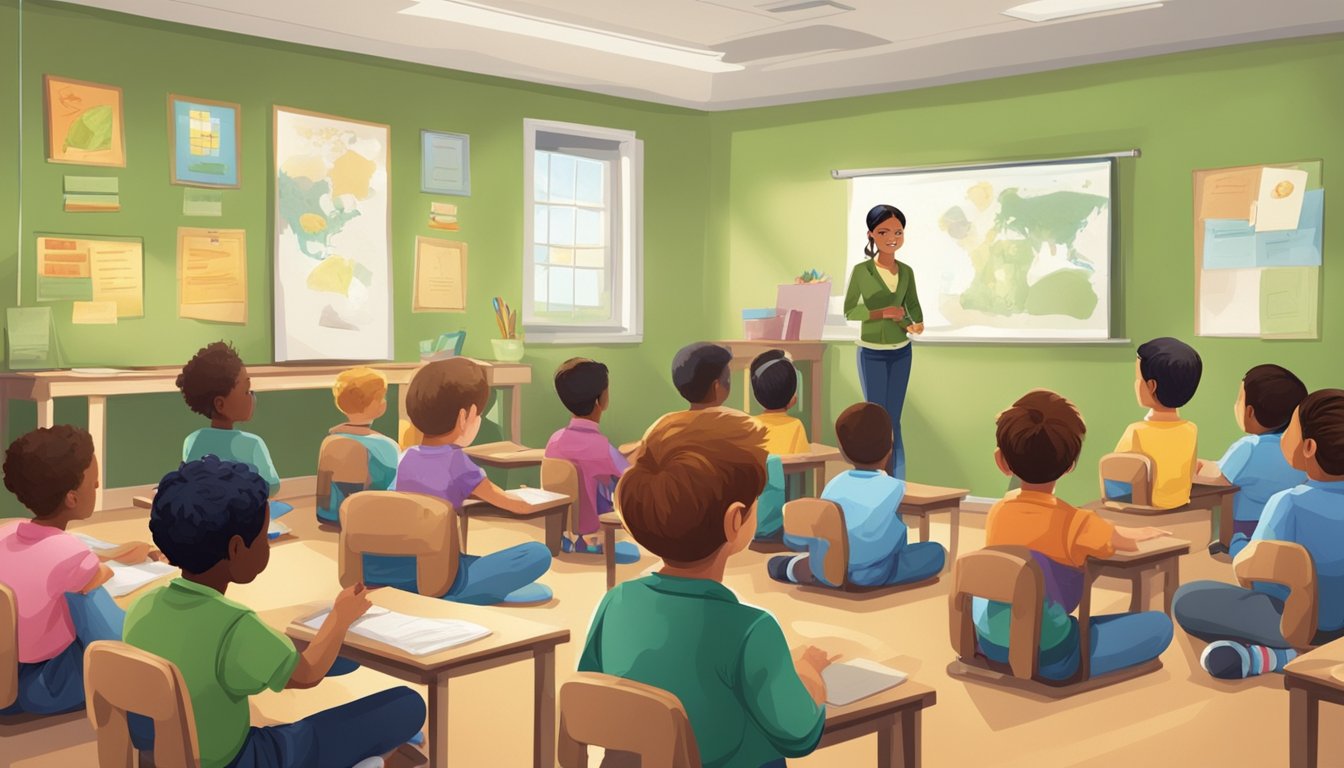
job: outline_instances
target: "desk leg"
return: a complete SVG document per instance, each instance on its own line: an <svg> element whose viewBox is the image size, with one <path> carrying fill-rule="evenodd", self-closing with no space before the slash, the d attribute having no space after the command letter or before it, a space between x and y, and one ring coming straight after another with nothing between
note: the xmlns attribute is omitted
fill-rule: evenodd
<svg viewBox="0 0 1344 768"><path fill-rule="evenodd" d="M603 546L606 574L606 585L608 592L616 585L616 557L615 553L616 537L615 528L608 526L603 526L604 539Z"/></svg>
<svg viewBox="0 0 1344 768"><path fill-rule="evenodd" d="M429 699L428 714L429 722L429 768L445 768L448 764L448 733L449 729L448 712L448 691L449 677L440 674L428 685Z"/></svg>
<svg viewBox="0 0 1344 768"><path fill-rule="evenodd" d="M1230 546L1234 527L1233 515L1235 494L1224 494L1219 497L1218 506L1218 519L1219 529L1218 536L1219 540L1225 547Z"/></svg>
<svg viewBox="0 0 1344 768"><path fill-rule="evenodd" d="M743 394L743 405L742 409L743 413L750 415L751 411L750 402L751 404L751 379L750 368L744 369L744 377L742 390Z"/></svg>
<svg viewBox="0 0 1344 768"><path fill-rule="evenodd" d="M1085 565L1082 594L1078 610L1080 656L1079 668L1076 674L1079 682L1088 680L1091 674L1090 665L1091 597L1094 584L1098 574L1090 567Z"/></svg>
<svg viewBox="0 0 1344 768"><path fill-rule="evenodd" d="M811 386L808 394L810 417L810 434L813 440L820 442L823 427L822 416L822 363L820 359L809 362ZM819 494L820 485L816 490Z"/></svg>
<svg viewBox="0 0 1344 768"><path fill-rule="evenodd" d="M929 521L930 515L926 509L920 516L919 520L920 542L926 542L930 541L930 523Z"/></svg>
<svg viewBox="0 0 1344 768"><path fill-rule="evenodd" d="M462 552L466 552L467 546L469 523L470 515L464 511L459 511L460 541L460 548Z"/></svg>
<svg viewBox="0 0 1344 768"><path fill-rule="evenodd" d="M521 426L521 385L513 385L510 388L510 440L516 444L522 445Z"/></svg>
<svg viewBox="0 0 1344 768"><path fill-rule="evenodd" d="M1290 768L1316 768L1318 764L1319 712L1319 699L1303 689L1290 689Z"/></svg>
<svg viewBox="0 0 1344 768"><path fill-rule="evenodd" d="M894 715L888 725L878 730L878 768L920 768L922 755L921 734L922 711L918 708L911 708Z"/></svg>
<svg viewBox="0 0 1344 768"><path fill-rule="evenodd" d="M37 411L37 428L48 428L54 425L54 400L50 397L36 401Z"/></svg>
<svg viewBox="0 0 1344 768"><path fill-rule="evenodd" d="M553 768L556 764L556 703L554 646L548 646L543 650L535 653L535 685L534 689L535 705L534 768Z"/></svg>
<svg viewBox="0 0 1344 768"><path fill-rule="evenodd" d="M1165 613L1170 616L1172 612L1174 593L1180 585L1179 568L1179 556L1173 556L1163 564L1161 571L1165 576L1163 605Z"/></svg>
<svg viewBox="0 0 1344 768"><path fill-rule="evenodd" d="M398 416L398 432L400 431L402 422L409 422L407 407L408 396L410 384L401 384L397 386ZM400 434L398 433L397 438L400 441Z"/></svg>
<svg viewBox="0 0 1344 768"><path fill-rule="evenodd" d="M1132 578L1130 613L1148 611L1151 603L1153 580L1157 572L1156 568L1137 571Z"/></svg>
<svg viewBox="0 0 1344 768"><path fill-rule="evenodd" d="M553 557L561 554L561 544L567 509L563 509L559 512L547 514L544 521L545 529L545 543Z"/></svg>
<svg viewBox="0 0 1344 768"><path fill-rule="evenodd" d="M961 514L960 501L951 511L951 521L950 546L946 563L946 569L950 571L956 559L959 543L960 518Z"/></svg>
<svg viewBox="0 0 1344 768"><path fill-rule="evenodd" d="M95 509L99 510L103 509L103 503L107 461L106 444L106 396L89 396L87 400L88 404L88 414L87 419L88 431L92 439L95 455L98 461L98 488L95 493Z"/></svg>

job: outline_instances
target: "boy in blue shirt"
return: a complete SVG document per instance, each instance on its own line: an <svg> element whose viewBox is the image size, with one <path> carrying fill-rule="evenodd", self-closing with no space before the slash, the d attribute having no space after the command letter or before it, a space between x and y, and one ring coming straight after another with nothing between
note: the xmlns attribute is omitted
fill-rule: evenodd
<svg viewBox="0 0 1344 768"><path fill-rule="evenodd" d="M1291 465L1307 474L1307 482L1271 497L1251 540L1284 541L1300 544L1310 553L1316 572L1319 599L1316 644L1344 637L1344 390L1326 389L1310 394L1296 410L1281 440L1282 453ZM1287 590L1278 585L1256 584L1251 590L1211 580L1184 584L1176 593L1173 608L1177 623L1190 634L1210 643L1201 656L1201 664L1214 678L1238 679L1278 670L1297 655L1279 631Z"/></svg>
<svg viewBox="0 0 1344 768"><path fill-rule="evenodd" d="M944 566L947 551L937 542L908 543L906 527L897 511L905 490L905 481L888 476L883 470L888 464L893 444L893 433L889 414L879 405L865 402L848 407L836 421L836 432L843 455L855 468L836 477L826 487L820 498L837 503L844 512L849 550L847 577L851 584L862 587L879 587L920 581L938 574ZM842 585L827 584L821 576L821 561L825 542L813 539L798 539L786 535L785 542L793 549L806 550L808 554L777 556L766 564L771 578L788 583L815 584L838 587Z"/></svg>
<svg viewBox="0 0 1344 768"><path fill-rule="evenodd" d="M1300 379L1286 369L1276 365L1266 364L1253 367L1244 375L1233 412L1239 427L1248 434L1232 444L1217 463L1198 460L1195 481L1209 484L1232 484L1241 487L1235 498L1233 514L1234 527L1230 548L1215 540L1209 546L1210 554L1230 553L1234 558L1249 542L1268 500L1274 495L1307 481L1305 473L1289 465L1280 447L1280 439L1294 411L1307 395L1307 389Z"/></svg>

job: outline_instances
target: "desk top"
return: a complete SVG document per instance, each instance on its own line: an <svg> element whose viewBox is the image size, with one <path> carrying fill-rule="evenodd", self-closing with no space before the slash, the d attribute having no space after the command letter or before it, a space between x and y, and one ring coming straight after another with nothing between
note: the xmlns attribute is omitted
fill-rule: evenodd
<svg viewBox="0 0 1344 768"><path fill-rule="evenodd" d="M936 704L936 691L930 687L910 680L887 690L842 707L828 707L825 725L819 747L825 747L854 737L852 733L843 733L846 729L859 725L864 722L908 708L926 708ZM833 735L833 739L828 741L828 734Z"/></svg>
<svg viewBox="0 0 1344 768"><path fill-rule="evenodd" d="M789 455L781 455L781 461L785 467L822 462L835 461L844 461L843 455L838 448L817 443L811 443L809 452Z"/></svg>
<svg viewBox="0 0 1344 768"><path fill-rule="evenodd" d="M438 672L471 663L489 660L540 646L552 646L570 641L570 630L519 618L508 609L466 605L423 596L391 588L379 588L369 592L372 604L398 612L422 617L460 619L484 626L491 630L491 635L463 645L422 656L415 656L396 648L350 633L345 638L342 647L361 651L393 666L417 673ZM266 611L259 614L268 625L284 628L285 634L294 639L311 643L317 632L296 622L329 607L330 602L315 602Z"/></svg>
<svg viewBox="0 0 1344 768"><path fill-rule="evenodd" d="M968 489L944 487L907 482L904 494L902 498L902 504L920 505L937 504L963 500L969 493Z"/></svg>
<svg viewBox="0 0 1344 768"><path fill-rule="evenodd" d="M465 453L477 462L506 469L537 466L541 464L545 457L544 448L529 448L510 441L500 441L470 446L464 449Z"/></svg>
<svg viewBox="0 0 1344 768"><path fill-rule="evenodd" d="M1321 646L1302 655L1289 662L1284 668L1288 687L1294 687L1294 683L1302 683L1312 687L1323 688L1340 696L1344 696L1344 678L1339 677L1342 664L1344 666L1344 640L1337 640Z"/></svg>
<svg viewBox="0 0 1344 768"><path fill-rule="evenodd" d="M1110 566L1135 566L1147 564L1166 558L1188 554L1190 550L1190 542L1175 537L1165 536L1140 542L1138 551L1130 552L1118 552L1107 558L1089 558L1089 562L1094 562Z"/></svg>
<svg viewBox="0 0 1344 768"><path fill-rule="evenodd" d="M827 348L827 343L819 340L797 341L771 340L764 339L760 340L732 340L715 342L727 348L734 354L732 367L739 368L745 365L749 366L752 360L758 355L768 350L777 349L787 352L792 360L806 362L820 362Z"/></svg>
<svg viewBox="0 0 1344 768"><path fill-rule="evenodd" d="M528 519L565 510L574 502L573 498L564 494L561 498L536 504L530 504L527 512L516 513L499 508L488 503L477 499L468 499L464 502L463 511L470 516L483 516Z"/></svg>

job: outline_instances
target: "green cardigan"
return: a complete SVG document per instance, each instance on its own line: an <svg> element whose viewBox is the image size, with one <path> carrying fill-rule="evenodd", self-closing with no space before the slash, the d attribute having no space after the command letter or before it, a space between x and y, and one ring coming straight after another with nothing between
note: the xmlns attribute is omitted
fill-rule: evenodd
<svg viewBox="0 0 1344 768"><path fill-rule="evenodd" d="M917 293L913 270L908 264L898 261L898 285L894 294L878 274L875 259L870 258L856 265L852 271L844 303L844 310L847 320L862 321L861 340L873 344L900 344L908 340L906 329L910 324L923 322L923 316ZM870 311L894 306L903 306L906 311L905 319L898 321L883 318L870 320Z"/></svg>

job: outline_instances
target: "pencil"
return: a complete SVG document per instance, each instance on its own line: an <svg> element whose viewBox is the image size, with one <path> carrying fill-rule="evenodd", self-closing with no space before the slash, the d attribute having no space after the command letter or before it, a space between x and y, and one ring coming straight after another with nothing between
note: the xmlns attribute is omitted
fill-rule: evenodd
<svg viewBox="0 0 1344 768"><path fill-rule="evenodd" d="M492 301L496 320L502 338L508 338L503 316L501 313L501 302L499 297L495 297Z"/></svg>

